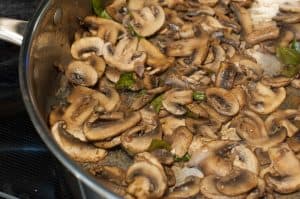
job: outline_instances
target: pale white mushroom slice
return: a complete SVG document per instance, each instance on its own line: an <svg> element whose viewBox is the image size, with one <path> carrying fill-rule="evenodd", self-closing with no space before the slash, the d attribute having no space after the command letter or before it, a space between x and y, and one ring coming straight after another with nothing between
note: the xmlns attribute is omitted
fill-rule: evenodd
<svg viewBox="0 0 300 199"><path fill-rule="evenodd" d="M133 20L130 22L134 30L137 34L141 36L146 37L150 36L157 32L163 25L165 21L165 15L164 11L162 7L158 5L150 5L145 7L144 7L140 10L132 10L131 13Z"/></svg>

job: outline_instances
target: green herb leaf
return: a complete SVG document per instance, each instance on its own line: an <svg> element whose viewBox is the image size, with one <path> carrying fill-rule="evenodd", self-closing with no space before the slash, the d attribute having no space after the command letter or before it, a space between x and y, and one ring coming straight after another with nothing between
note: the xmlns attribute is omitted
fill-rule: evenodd
<svg viewBox="0 0 300 199"><path fill-rule="evenodd" d="M300 54L297 50L290 48L278 47L277 50L277 57L281 60L283 64L288 65L296 65L300 64Z"/></svg>
<svg viewBox="0 0 300 199"><path fill-rule="evenodd" d="M181 158L176 156L175 155L174 161L177 162L186 162L190 160L191 158L191 157L188 153L186 154L182 157Z"/></svg>
<svg viewBox="0 0 300 199"><path fill-rule="evenodd" d="M291 48L295 50L299 53L300 53L300 43L298 42L296 41L298 40L294 40L291 45Z"/></svg>
<svg viewBox="0 0 300 199"><path fill-rule="evenodd" d="M143 96L147 94L147 90L143 89L136 95L139 97Z"/></svg>
<svg viewBox="0 0 300 199"><path fill-rule="evenodd" d="M134 73L125 73L121 74L119 81L116 84L116 88L119 90L124 90L122 89L129 90L133 87L136 82L135 80Z"/></svg>
<svg viewBox="0 0 300 199"><path fill-rule="evenodd" d="M151 143L149 149L148 147L148 151L150 151L150 152L155 150L158 149L165 149L169 151L171 150L171 148L170 144L163 140L153 139Z"/></svg>
<svg viewBox="0 0 300 199"><path fill-rule="evenodd" d="M152 104L150 104L157 113L159 112L162 106L162 99L163 99L162 95L161 95L157 97L150 103Z"/></svg>
<svg viewBox="0 0 300 199"><path fill-rule="evenodd" d="M112 19L111 18L107 12L106 13L105 7L104 0L92 0L92 6L94 11L96 15L102 18L108 19Z"/></svg>
<svg viewBox="0 0 300 199"><path fill-rule="evenodd" d="M196 101L201 101L205 100L205 93L200 91L197 91L193 93L193 99Z"/></svg>
<svg viewBox="0 0 300 199"><path fill-rule="evenodd" d="M299 73L300 67L299 69L299 65L296 66L292 65L287 65L289 66L285 66L283 70L281 72L282 75L286 77L291 78L295 76Z"/></svg>

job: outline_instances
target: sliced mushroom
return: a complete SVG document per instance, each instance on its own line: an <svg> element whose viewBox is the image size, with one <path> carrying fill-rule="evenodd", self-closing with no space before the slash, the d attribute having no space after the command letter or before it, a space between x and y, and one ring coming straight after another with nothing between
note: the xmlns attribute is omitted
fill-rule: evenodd
<svg viewBox="0 0 300 199"><path fill-rule="evenodd" d="M106 150L101 149L89 144L80 141L69 135L70 134L65 131L65 123L63 122L57 122L52 128L52 134L54 138L58 144L64 151L66 153L72 158L77 161L82 162L96 162L102 160L107 154Z"/></svg>
<svg viewBox="0 0 300 199"><path fill-rule="evenodd" d="M300 134L298 131L298 133L293 136L294 137L288 138L286 142L289 146L295 153L299 153L300 151Z"/></svg>
<svg viewBox="0 0 300 199"><path fill-rule="evenodd" d="M295 135L298 131L300 129L293 124L293 120L294 122L297 118L299 121L300 112L297 110L291 109L287 109L285 110L279 110L273 113L267 118L265 122L266 128L271 130L275 128L285 128L287 132L287 136L291 137Z"/></svg>
<svg viewBox="0 0 300 199"><path fill-rule="evenodd" d="M184 183L180 184L180 185L175 187L172 192L167 195L166 198L173 198L171 199L180 198L187 198L196 196L199 193L200 189L199 184L200 186L200 178L193 176L191 176L186 178Z"/></svg>
<svg viewBox="0 0 300 199"><path fill-rule="evenodd" d="M101 58L94 55L92 57L91 55L87 61L73 61L69 64L65 73L66 76L70 82L76 85L87 86L87 87L94 86L102 76L105 70L105 63L102 58Z"/></svg>
<svg viewBox="0 0 300 199"><path fill-rule="evenodd" d="M216 185L217 189L222 193L228 196L237 196L248 192L257 186L258 180L257 176L251 172L247 170L239 169L234 169L233 172L228 175L217 180Z"/></svg>
<svg viewBox="0 0 300 199"><path fill-rule="evenodd" d="M168 138L166 139L170 140L171 146L171 152L177 156L177 157L182 158L188 151L188 149L191 143L193 138L193 134L184 126L182 126L177 128L176 128L171 136Z"/></svg>
<svg viewBox="0 0 300 199"><path fill-rule="evenodd" d="M241 108L245 106L247 102L247 98L246 93L242 86L238 86L234 88L231 91L231 92L237 99L239 103Z"/></svg>
<svg viewBox="0 0 300 199"><path fill-rule="evenodd" d="M74 59L86 59L92 55L94 55L101 56L103 52L104 41L98 37L84 37L74 42L71 47L71 53Z"/></svg>
<svg viewBox="0 0 300 199"><path fill-rule="evenodd" d="M233 64L223 63L219 69L217 74L216 81L216 86L221 88L228 89L226 90L232 89L232 88L234 85L235 78L237 74L237 70L235 66Z"/></svg>
<svg viewBox="0 0 300 199"><path fill-rule="evenodd" d="M186 105L187 109L194 115L195 115L195 118L208 118L209 116L209 115L205 109L200 105L199 104L194 102L195 103L193 103Z"/></svg>
<svg viewBox="0 0 300 199"><path fill-rule="evenodd" d="M174 155L169 151L165 149L157 149L153 151L152 150L151 154L158 159L159 162L164 165L172 165L174 161Z"/></svg>
<svg viewBox="0 0 300 199"><path fill-rule="evenodd" d="M84 23L89 26L91 30L95 30L95 28L97 32L97 36L103 40L103 41L113 43L111 44L116 44L117 40L121 37L126 33L126 29L120 24L112 20L102 18L94 16L88 16L84 19Z"/></svg>
<svg viewBox="0 0 300 199"><path fill-rule="evenodd" d="M254 90L250 90L250 94L248 102L248 107L249 105L250 109L260 114L268 114L272 112L280 106L285 99L286 97L286 91L284 87L282 87L271 89L270 87L263 84L259 82L260 83L257 83L255 88Z"/></svg>
<svg viewBox="0 0 300 199"><path fill-rule="evenodd" d="M274 87L272 88L284 87L288 85L291 81L293 79L281 76L277 77L264 76L261 81L261 83L267 86Z"/></svg>
<svg viewBox="0 0 300 199"><path fill-rule="evenodd" d="M99 89L102 92L94 92L92 96L93 96L93 98L97 99L99 103L107 112L111 112L118 109L119 106L121 102L120 96L116 89L108 86L104 86Z"/></svg>
<svg viewBox="0 0 300 199"><path fill-rule="evenodd" d="M239 168L247 170L253 173L254 174L258 175L259 171L259 165L258 160L253 152L248 148L244 145L239 145L235 147L234 148L232 152L235 157L233 163L234 166Z"/></svg>
<svg viewBox="0 0 300 199"><path fill-rule="evenodd" d="M238 135L246 141L249 145L261 148L265 150L280 143L284 141L286 137L286 132L280 129L279 130L279 131L272 132L268 132L263 121L262 120L258 115L253 112L246 110L245 110L234 119L231 124L234 128L236 128Z"/></svg>
<svg viewBox="0 0 300 199"><path fill-rule="evenodd" d="M173 64L174 60L175 59L171 57L167 57L163 54L162 54L160 50L150 42L145 39L141 39L139 43L138 51L145 52L147 55L147 59L146 61L147 65L151 66L154 68L159 70L159 72L165 71L167 69Z"/></svg>
<svg viewBox="0 0 300 199"><path fill-rule="evenodd" d="M193 92L190 90L184 90L172 89L164 94L162 102L163 107L168 111L173 114L176 115L182 115L186 113L186 109L182 106L184 105L188 105L186 104L192 103L193 99L192 94L193 96Z"/></svg>
<svg viewBox="0 0 300 199"><path fill-rule="evenodd" d="M214 45L213 47L214 57L214 61L210 63L205 64L201 66L202 68L207 70L210 71L217 73L219 69L222 62L225 61L226 57L226 54L223 48L219 45Z"/></svg>
<svg viewBox="0 0 300 199"><path fill-rule="evenodd" d="M300 18L299 13L287 13L283 14L280 14L274 17L273 20L275 20L275 21L287 24L292 23L292 24L294 23L298 23L300 22Z"/></svg>
<svg viewBox="0 0 300 199"><path fill-rule="evenodd" d="M146 7L145 7L140 10L132 10L131 13L133 19L131 22L131 24L136 33L144 37L147 37L152 35L158 31L163 25L165 21L165 15L164 11L162 7L158 5L151 5Z"/></svg>
<svg viewBox="0 0 300 199"><path fill-rule="evenodd" d="M126 0L114 0L113 3L112 3L105 8L107 9L105 9L109 15L110 16L115 20L119 22L123 22L122 21L127 13L128 13L128 11L126 7Z"/></svg>
<svg viewBox="0 0 300 199"><path fill-rule="evenodd" d="M76 138L82 141L86 141L86 137L83 133L83 125L93 112L95 108L98 104L98 101L94 99L91 95L92 90L89 89L84 87L76 87L72 92L71 96L70 96L68 101L71 103L66 109L61 119L65 122L67 126L66 129L68 133L69 133ZM75 98L76 96L76 99L72 99Z"/></svg>
<svg viewBox="0 0 300 199"><path fill-rule="evenodd" d="M118 120L114 121L104 122L97 122L97 120L93 122L90 122L85 125L84 133L87 139L91 141L99 141L103 140L120 135L121 133L134 126L141 120L141 116L139 112L133 112L123 119Z"/></svg>
<svg viewBox="0 0 300 199"><path fill-rule="evenodd" d="M201 28L206 32L210 34L215 32L224 30L225 28L217 19L211 16L205 15L207 16L203 16L202 19L199 20Z"/></svg>
<svg viewBox="0 0 300 199"><path fill-rule="evenodd" d="M234 148L235 144L234 142L226 141L221 141L217 140L219 141L213 141L208 143L193 153L189 162L188 163L189 166L198 166L205 175L212 175L210 174L221 176L225 176L230 174L232 170L232 164L230 159L230 155L233 148Z"/></svg>
<svg viewBox="0 0 300 199"><path fill-rule="evenodd" d="M251 16L249 12L246 8L240 6L239 4L235 3L231 3L231 9L232 9L234 13L237 17L240 23L243 28L245 35L247 35L253 32L253 28Z"/></svg>
<svg viewBox="0 0 300 199"><path fill-rule="evenodd" d="M106 62L106 63L112 67L116 68L121 71L131 72L132 71L136 71L139 75L143 74L145 59L146 61L146 54L142 52L138 52L137 50L138 44L138 39L136 38L131 39L127 38L122 38L124 39L120 40L115 49L113 49L111 43L108 43L104 45L103 50L103 55Z"/></svg>
<svg viewBox="0 0 300 199"><path fill-rule="evenodd" d="M207 176L201 181L200 190L203 195L208 198L213 199L242 199L246 197L245 195L235 196L227 196L219 192L216 186L217 180L218 182L218 177L217 177L213 175L208 175L210 176Z"/></svg>
<svg viewBox="0 0 300 199"><path fill-rule="evenodd" d="M250 44L254 45L264 41L269 40L275 39L279 37L280 31L278 27L274 24L270 24L269 26L263 27L259 29L255 30L246 36L246 41Z"/></svg>
<svg viewBox="0 0 300 199"><path fill-rule="evenodd" d="M207 119L198 119L188 118L185 120L186 126L193 134L198 134L208 138L217 139L218 137L218 135L216 135L216 132L220 129L221 125L219 122Z"/></svg>
<svg viewBox="0 0 300 199"><path fill-rule="evenodd" d="M97 142L93 143L95 146L103 149L110 149L115 147L121 144L121 138L122 137L119 136L115 137L110 140Z"/></svg>
<svg viewBox="0 0 300 199"><path fill-rule="evenodd" d="M162 197L167 187L167 179L163 169L159 162L149 153L142 153L137 155L136 160L127 170L126 180L128 184L127 192L139 198L158 198ZM144 156L146 154L148 159L139 156Z"/></svg>
<svg viewBox="0 0 300 199"><path fill-rule="evenodd" d="M279 175L273 175L269 173L267 173L264 177L269 187L273 188L276 191L280 193L291 193L299 190L300 188L300 162L292 151L288 146L287 144L282 144L282 145L270 149L269 151L270 159L271 157L273 167L275 170Z"/></svg>
<svg viewBox="0 0 300 199"><path fill-rule="evenodd" d="M162 134L161 129L162 128L158 127L152 131L148 132L145 132L144 128L140 126L136 126L123 133L121 137L122 145L129 153L134 154L143 152L147 151L150 146L153 139L158 139L159 141L162 137Z"/></svg>
<svg viewBox="0 0 300 199"><path fill-rule="evenodd" d="M161 126L162 124L162 129L165 136L170 136L172 135L174 130L177 128L181 126L185 126L185 119L177 118L173 116L169 116L164 118L163 117L160 121Z"/></svg>
<svg viewBox="0 0 300 199"><path fill-rule="evenodd" d="M208 88L206 91L206 95L208 103L219 113L228 116L232 116L236 115L239 111L240 107L239 103L236 97L230 92L224 89L220 88Z"/></svg>
<svg viewBox="0 0 300 199"><path fill-rule="evenodd" d="M300 80L298 79L294 79L293 81L292 79L291 85L293 88L300 89Z"/></svg>

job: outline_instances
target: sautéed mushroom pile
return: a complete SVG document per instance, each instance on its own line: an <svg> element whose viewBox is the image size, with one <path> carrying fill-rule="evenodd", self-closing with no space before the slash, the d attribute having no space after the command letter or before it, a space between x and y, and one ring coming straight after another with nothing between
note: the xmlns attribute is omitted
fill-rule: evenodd
<svg viewBox="0 0 300 199"><path fill-rule="evenodd" d="M124 198L193 198L234 199L275 198L300 191L300 90L300 42L300 2L292 0L116 0L108 2L93 0L94 15L79 19L80 28L74 35L74 40L70 47L70 61L66 64L57 64L61 75L60 102L53 106L49 118L53 136L61 148L73 159L79 162L106 187Z"/></svg>

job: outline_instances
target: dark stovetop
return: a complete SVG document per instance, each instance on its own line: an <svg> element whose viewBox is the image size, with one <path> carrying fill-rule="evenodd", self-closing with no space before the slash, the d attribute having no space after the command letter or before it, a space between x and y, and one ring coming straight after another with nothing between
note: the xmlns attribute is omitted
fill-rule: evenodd
<svg viewBox="0 0 300 199"><path fill-rule="evenodd" d="M25 110L19 89L18 82L18 59L19 47L0 41L0 198L4 198L4 192L19 198L29 199L52 199L61 198L66 199L71 197L63 177L62 167L48 150L39 137L34 128ZM39 1L37 0L0 0L0 17L9 17L26 20L29 20Z"/></svg>

